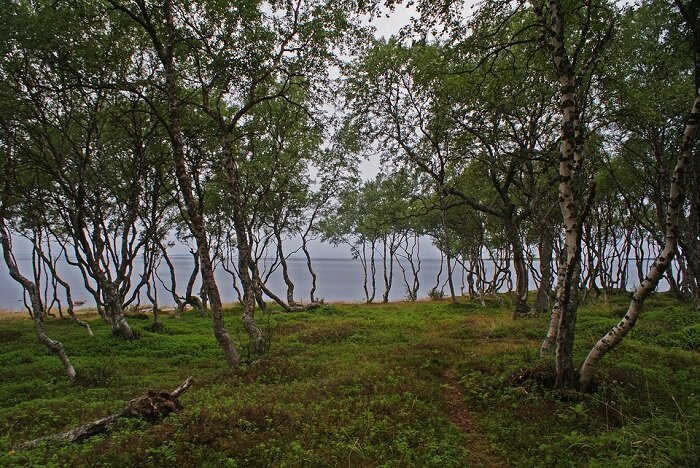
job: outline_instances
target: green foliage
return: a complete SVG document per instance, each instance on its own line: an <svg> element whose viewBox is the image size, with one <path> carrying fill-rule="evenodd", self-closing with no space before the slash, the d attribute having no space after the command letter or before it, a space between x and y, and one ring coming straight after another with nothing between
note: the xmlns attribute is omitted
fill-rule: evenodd
<svg viewBox="0 0 700 468"><path fill-rule="evenodd" d="M0 463L4 465L212 465L225 466L318 464L452 466L479 464L485 452L501 465L526 466L568 465L572 461L593 466L692 465L700 458L700 382L692 376L700 361L696 348L700 320L696 312L661 296L653 297L634 331L599 372L593 394L566 398L552 391L550 363L537 359L537 347L547 327L547 317L512 322L508 307L465 302L395 303L377 306L335 304L296 314L272 313L275 340L268 356L235 373L226 368L211 332L209 320L196 313L162 317L165 333L149 333L150 321L132 321L143 337L137 341L118 340L103 323L93 319L94 339L68 320L47 321L48 332L62 341L79 371L76 383L69 384L51 356L34 338L30 320L1 319L3 341L0 345ZM121 421L110 433L79 444L44 444L34 449L11 452L19 442L70 428L117 410L127 401L149 389L172 389L187 375L194 375L195 385L181 398L185 409L154 426L141 421ZM585 306L581 312L577 349L583 350L617 319L626 297L612 297L609 306ZM458 384L472 432L461 434L444 392ZM453 368L459 384L446 383L445 374ZM226 313L229 324L239 323L236 309ZM242 330L233 328L233 336L244 336Z"/></svg>
<svg viewBox="0 0 700 468"><path fill-rule="evenodd" d="M435 301L443 299L445 295L445 293L443 289L438 289L436 286L428 291L428 296L431 300Z"/></svg>

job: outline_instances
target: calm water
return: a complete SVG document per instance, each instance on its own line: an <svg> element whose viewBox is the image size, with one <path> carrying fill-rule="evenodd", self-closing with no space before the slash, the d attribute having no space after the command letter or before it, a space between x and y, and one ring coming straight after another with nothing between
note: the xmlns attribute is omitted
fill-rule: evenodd
<svg viewBox="0 0 700 468"><path fill-rule="evenodd" d="M333 258L313 260L313 267L318 277L316 297L331 301L364 301L363 280L363 270L358 260ZM11 279L3 262L0 262L0 309L18 310L23 308L21 287ZM311 280L304 258L290 258L288 262L291 277L295 284L295 298L308 303ZM63 262L59 267L59 273L71 286L74 300L84 300L87 306L95 306L94 302L84 287L82 278L78 270ZM440 259L426 259L422 261L419 277L421 282L419 297L426 297L429 290L435 286L440 264ZM192 267L192 258L188 256L173 256L172 260L177 273L178 292L183 295ZM215 272L224 302L231 302L238 300L229 274L220 268ZM400 268L395 263L393 284L389 300L400 300L406 296L404 282ZM281 297L286 297L286 288L282 279L281 270L277 270L271 277L267 286ZM376 278L377 286L376 301L381 301L384 285L381 263L378 261ZM157 282L158 299L161 306L174 304L170 294ZM19 257L17 261L24 275L31 275L31 259ZM631 261L628 287L632 287L638 283L634 262ZM458 267L453 275L457 295L461 284L461 271ZM159 270L160 277L169 285L169 273L164 263ZM141 303L148 303L144 288L141 295ZM446 281L446 271L443 271L440 281L441 285ZM492 266L487 261L488 278L491 274ZM138 266L134 278L134 284L138 277ZM195 293L199 292L199 283L195 288ZM535 286L531 281L531 289ZM449 290L445 287L446 295ZM63 300L62 290L60 296Z"/></svg>

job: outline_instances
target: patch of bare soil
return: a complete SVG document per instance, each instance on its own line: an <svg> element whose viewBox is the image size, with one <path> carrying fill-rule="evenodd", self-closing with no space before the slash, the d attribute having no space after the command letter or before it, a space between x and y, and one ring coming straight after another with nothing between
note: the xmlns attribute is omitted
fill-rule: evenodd
<svg viewBox="0 0 700 468"><path fill-rule="evenodd" d="M464 396L461 384L459 382L453 369L448 369L443 372L442 377L443 383L442 390L446 405L446 411L450 418L460 429L464 435L465 447L470 455L471 465L477 467L498 467L507 466L507 463L499 458L493 451L485 436L479 432L478 428L473 421L473 416L470 412L464 401Z"/></svg>

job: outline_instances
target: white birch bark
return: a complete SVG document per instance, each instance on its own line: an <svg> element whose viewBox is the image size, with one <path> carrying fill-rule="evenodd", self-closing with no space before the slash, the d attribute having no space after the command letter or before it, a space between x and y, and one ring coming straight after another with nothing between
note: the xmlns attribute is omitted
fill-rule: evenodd
<svg viewBox="0 0 700 468"><path fill-rule="evenodd" d="M665 234L665 244L663 250L659 253L643 281L635 290L626 314L608 333L598 340L589 353L581 368L579 380L580 389L585 390L590 386L595 368L606 353L620 343L624 337L634 326L643 306L645 300L657 286L677 250L678 237L678 223L682 202L683 178L686 167L692 155L693 147L700 123L700 90L696 90L696 95L691 112L686 122L681 149L671 179L670 195L666 213Z"/></svg>

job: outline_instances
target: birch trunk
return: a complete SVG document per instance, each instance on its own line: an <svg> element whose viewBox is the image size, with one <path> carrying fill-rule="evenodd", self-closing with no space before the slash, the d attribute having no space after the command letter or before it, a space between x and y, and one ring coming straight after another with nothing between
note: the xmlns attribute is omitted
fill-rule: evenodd
<svg viewBox="0 0 700 468"><path fill-rule="evenodd" d="M110 281L103 277L101 290L106 314L109 318L113 334L127 340L132 340L136 338L124 315L124 308L122 304L122 298L119 293L117 287Z"/></svg>
<svg viewBox="0 0 700 468"><path fill-rule="evenodd" d="M506 231L510 242L513 254L513 262L516 280L516 301L513 315L513 319L524 318L530 316L530 308L527 302L528 301L529 283L528 272L524 254L524 249L517 229L508 219L504 219Z"/></svg>
<svg viewBox="0 0 700 468"><path fill-rule="evenodd" d="M578 305L578 287L580 271L581 222L585 211L577 202L577 197L574 191L574 183L576 179L576 169L581 163L583 156L581 143L583 139L580 128L576 93L577 85L572 65L568 57L565 45L564 21L560 0L550 0L548 4L549 20L549 27L544 27L544 15L539 6L536 12L543 24L540 40L550 51L552 60L559 84L561 119L561 135L559 165L559 182L558 191L560 208L563 218L565 263L561 263L563 270L558 277L556 314L553 310L552 319L558 318L555 346L556 387L565 389L574 387L575 375L572 356L576 317Z"/></svg>
<svg viewBox="0 0 700 468"><path fill-rule="evenodd" d="M540 348L540 356L544 357L553 353L555 345L560 314L559 313L559 298L557 294L555 298L554 304L551 311L550 317L550 321L547 333ZM562 284L564 280L563 277L565 270L565 259L563 256L559 261L559 266L557 272L557 285Z"/></svg>
<svg viewBox="0 0 700 468"><path fill-rule="evenodd" d="M671 180L671 186L669 200L666 213L665 244L663 249L658 255L643 281L636 289L624 318L596 343L589 353L581 368L579 382L580 387L583 391L589 388L596 366L608 351L620 343L624 337L634 326L643 306L645 300L655 288L670 264L676 252L678 240L678 225L682 201L684 173L691 157L700 122L700 90L696 90L696 95L691 112L686 122L681 149Z"/></svg>
<svg viewBox="0 0 700 468"><path fill-rule="evenodd" d="M48 337L45 330L43 321L44 313L39 291L36 286L36 284L21 274L12 254L12 245L9 231L5 225L4 212L4 206L0 208L0 243L2 246L4 260L11 276L16 282L20 284L29 295L31 303L32 316L34 323L36 335L40 342L60 359L70 380L75 378L76 372L67 355L61 343Z"/></svg>
<svg viewBox="0 0 700 468"><path fill-rule="evenodd" d="M368 267L366 253L366 241L362 238L362 250L361 254L358 249L358 257L360 261L363 268L363 291L364 289L366 303L370 303L370 298L368 288Z"/></svg>
<svg viewBox="0 0 700 468"><path fill-rule="evenodd" d="M553 241L551 233L548 232L541 235L538 248L541 279L534 305L535 313L545 312L549 306L552 278L552 263Z"/></svg>
<svg viewBox="0 0 700 468"><path fill-rule="evenodd" d="M294 294L295 286L289 275L289 270L283 248L283 242L281 234L281 227L276 225L273 228L276 241L277 241L277 246L276 246L282 271L283 279L287 288L287 303L291 309L297 307L296 301L294 299Z"/></svg>
<svg viewBox="0 0 700 468"><path fill-rule="evenodd" d="M263 354L265 346L263 333L257 325L254 315L256 302L253 279L251 273L252 263L251 248L248 236L247 224L244 213L244 205L240 187L239 174L233 151L231 137L227 132L222 139L222 146L225 168L228 184L228 191L233 208L233 219L236 236L239 266L238 270L243 292L243 312L242 317L244 328L249 337L251 352L254 358Z"/></svg>
<svg viewBox="0 0 700 468"><path fill-rule="evenodd" d="M72 296L71 286L59 276L54 262L39 249L38 253L41 257L55 282L54 289L58 283L64 288L66 297L67 307L67 312L71 319L81 326L85 328L90 336L94 336L90 326L87 322L78 318L74 311L74 302Z"/></svg>
<svg viewBox="0 0 700 468"><path fill-rule="evenodd" d="M149 31L163 63L166 77L166 84L168 100L168 112L169 120L167 128L173 151L173 158L178 186L185 203L192 233L196 240L199 256L202 280L212 308L212 323L214 334L229 366L235 369L240 364L240 357L225 325L223 315L223 309L218 287L215 280L212 263L209 254L209 245L206 233L204 221L193 193L187 167L180 123L180 114L178 96L177 73L174 62L174 52L176 32L172 11L172 3L167 0L164 9L167 27L167 43L165 51L157 40L156 31Z"/></svg>
<svg viewBox="0 0 700 468"><path fill-rule="evenodd" d="M373 239L370 244L371 248L370 259L370 270L371 292L371 296L370 294L366 302L370 304L373 302L376 295L376 265L375 261L376 243L376 239Z"/></svg>
<svg viewBox="0 0 700 468"><path fill-rule="evenodd" d="M387 249L387 238L385 237L383 241L383 272L385 288L382 299L384 303L389 303L389 297L393 282L393 273L395 249L395 239L393 236ZM387 265L387 260L388 262L388 268Z"/></svg>
<svg viewBox="0 0 700 468"><path fill-rule="evenodd" d="M316 303L315 292L317 288L317 276L312 266L312 262L310 254L307 243L306 237L303 237L302 249L306 259L307 268L311 277L311 288L309 294L311 304L312 303Z"/></svg>
<svg viewBox="0 0 700 468"><path fill-rule="evenodd" d="M172 297L176 304L175 313L176 318L180 318L184 303L180 297L177 293L177 287L176 274L174 266L167 252L167 248L159 241L158 246L161 252L162 257L165 261L169 271L170 281L170 288L169 290L161 280L161 282L163 285L170 293Z"/></svg>

